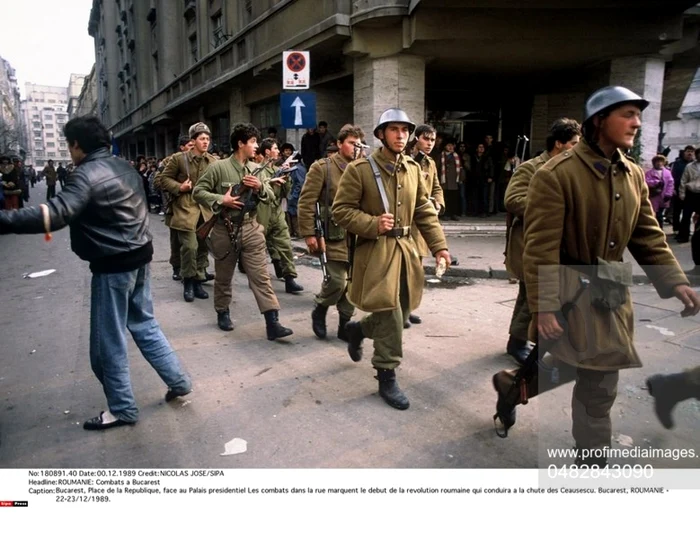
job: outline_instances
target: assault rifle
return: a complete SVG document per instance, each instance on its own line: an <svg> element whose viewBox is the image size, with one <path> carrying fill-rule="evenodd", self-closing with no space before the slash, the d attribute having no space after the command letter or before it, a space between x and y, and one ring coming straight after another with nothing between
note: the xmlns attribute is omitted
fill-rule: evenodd
<svg viewBox="0 0 700 539"><path fill-rule="evenodd" d="M231 190L233 196L240 196L239 201L244 205L240 208L235 224L231 217L230 212L226 209L223 210L223 220L229 235L233 249L237 250L237 244L238 236L246 214L256 209L259 199L258 195L249 187L242 182L235 185ZM267 166L272 160L272 158L267 158L255 169L249 175L257 177Z"/></svg>
<svg viewBox="0 0 700 539"><path fill-rule="evenodd" d="M324 283L326 283L331 279L327 269L327 261L325 237L319 202L317 201L315 205L315 233L317 240L319 253L319 257Z"/></svg>

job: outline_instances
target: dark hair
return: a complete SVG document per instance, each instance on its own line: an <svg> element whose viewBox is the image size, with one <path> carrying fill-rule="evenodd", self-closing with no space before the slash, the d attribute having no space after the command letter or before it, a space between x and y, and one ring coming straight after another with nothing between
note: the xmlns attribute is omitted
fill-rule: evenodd
<svg viewBox="0 0 700 539"><path fill-rule="evenodd" d="M425 124L422 124L417 127L415 131L415 137L418 138L425 134L436 134L437 138L437 134L436 130L433 126Z"/></svg>
<svg viewBox="0 0 700 539"><path fill-rule="evenodd" d="M278 131L277 130L275 127L270 127L267 131L268 134L275 133L273 134L277 134Z"/></svg>
<svg viewBox="0 0 700 539"><path fill-rule="evenodd" d="M252 138L260 139L260 132L252 123L238 123L233 126L230 137L230 142L233 153L234 152L238 151L238 142L245 144Z"/></svg>
<svg viewBox="0 0 700 539"><path fill-rule="evenodd" d="M667 160L665 156L661 154L657 154L659 155L654 156L651 161L653 165L654 163L660 162L664 164L664 166L667 162Z"/></svg>
<svg viewBox="0 0 700 539"><path fill-rule="evenodd" d="M178 139L178 147L186 146L190 141L192 139L188 136L184 135L180 135Z"/></svg>
<svg viewBox="0 0 700 539"><path fill-rule="evenodd" d="M700 160L700 148L699 146L696 150L695 148L695 155L696 159Z"/></svg>
<svg viewBox="0 0 700 539"><path fill-rule="evenodd" d="M79 116L68 121L65 125L63 131L69 146L73 146L77 142L79 148L86 154L88 154L99 149L110 147L111 142L108 130L100 121L96 116Z"/></svg>
<svg viewBox="0 0 700 539"><path fill-rule="evenodd" d="M265 138L260 144L257 150L257 155L265 155L266 150L271 150L273 146L277 144L276 140L272 138Z"/></svg>
<svg viewBox="0 0 700 539"><path fill-rule="evenodd" d="M581 136L581 125L575 120L567 118L559 118L551 125L550 132L546 140L546 147L548 152L553 150L557 141L565 144L572 140L577 135Z"/></svg>
<svg viewBox="0 0 700 539"><path fill-rule="evenodd" d="M294 146L290 143L286 142L280 147L280 151L282 152L287 149L291 149L292 152L296 151L295 150Z"/></svg>
<svg viewBox="0 0 700 539"><path fill-rule="evenodd" d="M357 138L361 140L365 138L365 134L361 127L351 124L347 124L342 127L337 136L337 140L342 144L348 136L352 136Z"/></svg>
<svg viewBox="0 0 700 539"><path fill-rule="evenodd" d="M684 148L683 152L690 150L694 151L697 149L692 145L688 145Z"/></svg>
<svg viewBox="0 0 700 539"><path fill-rule="evenodd" d="M320 123L319 121L318 127L326 127L327 129L328 125L326 121L321 121Z"/></svg>

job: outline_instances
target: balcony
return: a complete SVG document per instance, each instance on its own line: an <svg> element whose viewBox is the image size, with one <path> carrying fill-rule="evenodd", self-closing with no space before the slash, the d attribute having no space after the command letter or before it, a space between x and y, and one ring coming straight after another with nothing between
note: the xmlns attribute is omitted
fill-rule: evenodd
<svg viewBox="0 0 700 539"><path fill-rule="evenodd" d="M136 39L132 38L128 40L128 45L129 50L134 50L135 48L135 40Z"/></svg>
<svg viewBox="0 0 700 539"><path fill-rule="evenodd" d="M154 25L156 21L156 8L150 8L150 9L146 17L147 21L151 23L151 25Z"/></svg>
<svg viewBox="0 0 700 539"><path fill-rule="evenodd" d="M189 20L196 17L196 0L184 0L184 17Z"/></svg>

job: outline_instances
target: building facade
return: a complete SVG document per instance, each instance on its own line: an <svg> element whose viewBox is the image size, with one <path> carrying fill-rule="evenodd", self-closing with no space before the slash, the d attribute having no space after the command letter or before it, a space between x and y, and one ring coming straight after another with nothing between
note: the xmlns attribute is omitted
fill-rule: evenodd
<svg viewBox="0 0 700 539"><path fill-rule="evenodd" d="M94 0L88 29L95 42L98 114L111 129L124 155L164 155L174 150L176 137L196 121L205 121L212 127L214 144L227 151L229 126L240 121L251 121L263 129L276 126L282 138L298 144L300 132L282 129L279 100L282 89L282 53L286 50L310 51L311 90L316 94L318 120L328 121L332 132L351 120L370 133L381 111L394 105L405 109L416 122L427 121L465 141L477 142L487 133L513 146L520 135L529 137L532 152L543 148L548 125L561 114L580 119L586 95L607 84L624 84L649 100L640 141L645 160L657 152L661 122L677 115L698 64L698 16L689 0L667 0L662 11L654 0L584 0L568 7L552 0L517 2L510 0L111 0Z"/></svg>
<svg viewBox="0 0 700 539"><path fill-rule="evenodd" d="M95 66L94 64L89 74L84 79L83 85L81 89L74 109L71 116L97 115L98 106L97 105L97 89L95 71Z"/></svg>
<svg viewBox="0 0 700 539"><path fill-rule="evenodd" d="M0 57L0 154L4 155L8 154L24 156L25 148L23 133L23 120L21 112L21 103L19 87L17 83L16 73L9 62Z"/></svg>
<svg viewBox="0 0 700 539"><path fill-rule="evenodd" d="M78 101L87 76L78 74L72 74L71 73L67 90L68 94L68 104L67 111L70 119L77 115L76 113L78 105Z"/></svg>
<svg viewBox="0 0 700 539"><path fill-rule="evenodd" d="M27 82L25 89L26 100L24 104L25 123L28 143L26 162L40 169L51 159L56 163L69 161L70 157L65 139L63 135L63 127L68 120L68 88L39 85Z"/></svg>

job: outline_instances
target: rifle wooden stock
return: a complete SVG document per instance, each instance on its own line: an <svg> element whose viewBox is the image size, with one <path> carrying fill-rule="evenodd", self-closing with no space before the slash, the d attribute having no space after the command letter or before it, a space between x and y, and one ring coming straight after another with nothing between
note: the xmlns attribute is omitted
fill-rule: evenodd
<svg viewBox="0 0 700 539"><path fill-rule="evenodd" d="M214 214L213 216L197 228L196 234L199 239L203 241L207 239L217 221L218 215Z"/></svg>

